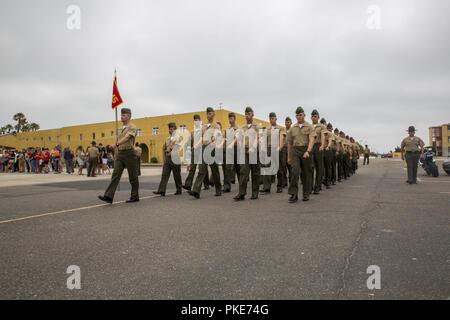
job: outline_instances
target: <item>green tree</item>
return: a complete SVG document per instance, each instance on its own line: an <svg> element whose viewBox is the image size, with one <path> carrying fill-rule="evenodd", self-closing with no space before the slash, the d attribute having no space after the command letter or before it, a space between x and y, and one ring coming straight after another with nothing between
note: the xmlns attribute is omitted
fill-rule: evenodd
<svg viewBox="0 0 450 320"><path fill-rule="evenodd" d="M10 124L8 124L4 127L7 133L9 133L15 128Z"/></svg>
<svg viewBox="0 0 450 320"><path fill-rule="evenodd" d="M36 131L40 130L40 126L36 123L33 122L29 124L30 130L32 131Z"/></svg>
<svg viewBox="0 0 450 320"><path fill-rule="evenodd" d="M27 124L27 120L24 114L20 112L18 113L17 113L13 116L13 120L14 120L18 123L13 127L17 130L15 131L18 132L22 131L22 128Z"/></svg>
<svg viewBox="0 0 450 320"><path fill-rule="evenodd" d="M21 131L23 132L27 132L31 131L30 125L31 124L27 123L25 124L21 127Z"/></svg>

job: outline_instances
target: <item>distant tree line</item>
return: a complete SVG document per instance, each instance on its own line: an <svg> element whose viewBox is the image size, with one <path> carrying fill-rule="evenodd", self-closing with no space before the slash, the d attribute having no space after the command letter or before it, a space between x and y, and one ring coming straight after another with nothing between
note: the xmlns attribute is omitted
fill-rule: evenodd
<svg viewBox="0 0 450 320"><path fill-rule="evenodd" d="M2 135L6 134L23 132L38 131L40 128L39 124L32 122L29 123L26 117L23 113L19 112L19 113L14 114L13 119L17 123L15 125L9 124L0 127L0 134Z"/></svg>

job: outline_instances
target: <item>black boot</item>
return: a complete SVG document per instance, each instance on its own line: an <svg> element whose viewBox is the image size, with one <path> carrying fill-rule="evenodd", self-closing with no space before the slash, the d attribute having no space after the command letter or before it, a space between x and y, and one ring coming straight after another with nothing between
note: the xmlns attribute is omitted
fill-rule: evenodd
<svg viewBox="0 0 450 320"><path fill-rule="evenodd" d="M188 191L188 194L196 198L197 199L201 198L200 197L200 194L194 191Z"/></svg>
<svg viewBox="0 0 450 320"><path fill-rule="evenodd" d="M99 199L110 204L112 204L113 203L113 199L110 198L106 196L98 196Z"/></svg>

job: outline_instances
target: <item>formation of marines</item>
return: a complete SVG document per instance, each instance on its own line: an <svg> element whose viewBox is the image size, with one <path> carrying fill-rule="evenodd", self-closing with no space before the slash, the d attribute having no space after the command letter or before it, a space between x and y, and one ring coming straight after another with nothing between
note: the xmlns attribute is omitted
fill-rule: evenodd
<svg viewBox="0 0 450 320"><path fill-rule="evenodd" d="M209 189L210 185L215 187L215 197L230 192L237 176L239 186L235 201L244 201L247 194L247 184L251 177L251 200L258 199L259 193L269 194L276 179L276 193L282 193L284 188L288 187L289 203L298 202L299 178L302 185L302 201L308 201L311 194L320 194L323 185L326 190L350 177L357 172L360 153L360 146L350 137L320 116L315 108L311 114L311 122L306 121L304 108L298 107L295 112L297 121L294 125L290 117L285 118L285 127L278 124L275 111L269 114L269 126L265 127L253 121L254 113L250 106L245 109L246 125L239 127L236 123L236 115L232 112L228 113L229 126L225 131L220 123L214 121L215 111L209 106L206 111L207 115L207 122L203 124L199 115L194 115L194 129L190 137L191 160L188 167L189 173L183 185L181 175L181 164L178 157L185 138L177 133L177 125L172 122L168 124L169 134L163 146L164 156L163 170L158 190L153 193L165 197L168 180L173 172L176 189L175 195L182 195L182 188L188 190L188 194L198 199L202 189ZM131 189L131 197L125 202L129 203L139 201L139 191L140 161L142 150L135 141L138 129L131 121L131 110L124 107L121 111L122 128L113 147L115 155L114 169L110 183L103 195L97 196L101 200L111 204L123 172L127 168ZM417 169L419 157L424 151L424 141L415 135L415 127L411 125L408 129L408 136L401 141L401 156L407 165L408 184L417 184ZM212 157L216 156L217 150L223 150L222 157L218 157L219 161L202 158L208 148ZM366 144L361 150L364 157L363 165L369 165L370 150ZM223 173L223 184L221 180L220 167ZM212 173L211 178L208 173L208 165ZM198 173L194 182L197 167ZM249 139L253 134L255 139Z"/></svg>
<svg viewBox="0 0 450 320"><path fill-rule="evenodd" d="M247 184L251 180L251 200L258 199L260 193L267 194L271 192L272 186L276 180L276 193L282 193L284 188L288 187L289 203L298 202L299 178L302 185L302 201L308 201L311 194L319 194L323 187L329 189L337 183L349 178L357 171L360 152L359 145L350 137L320 116L317 110L311 112L311 122L307 122L304 108L298 107L295 112L297 121L294 125L288 116L285 120L285 127L278 124L275 112L269 114L269 126L265 127L253 121L254 113L250 106L245 109L246 125L239 127L236 123L236 115L232 112L228 113L229 126L225 130L220 123L214 121L215 111L209 106L206 111L207 122L202 124L200 115L194 115L194 129L190 136L191 160L188 168L189 173L183 185L181 175L181 164L171 159L178 153L182 143L182 137L176 134L176 123L168 123L169 135L164 144L164 152L165 156L161 181L155 194L165 196L167 184L171 173L173 173L176 189L175 195L181 195L183 187L192 197L200 198L203 184L205 190L211 185L215 187L215 197L231 191L231 187L237 175L239 188L234 201L244 201L247 194ZM223 160L211 162L201 158L205 149L213 147L211 154L223 149ZM278 157L271 157L272 161L276 161L276 172L270 172L271 164L261 158L261 154L271 156L273 151L278 152ZM248 139L247 134L251 131L256 133L256 139ZM239 134L243 136L242 145L238 147ZM220 166L223 172L223 183L221 182ZM272 137L277 137L279 141L271 141ZM221 135L220 139L216 136L217 131ZM260 139L267 139L262 145ZM233 149L229 157L227 151ZM209 165L211 176L207 173ZM197 168L198 172L194 181ZM264 152L260 153L262 147ZM273 135L274 130L277 134Z"/></svg>

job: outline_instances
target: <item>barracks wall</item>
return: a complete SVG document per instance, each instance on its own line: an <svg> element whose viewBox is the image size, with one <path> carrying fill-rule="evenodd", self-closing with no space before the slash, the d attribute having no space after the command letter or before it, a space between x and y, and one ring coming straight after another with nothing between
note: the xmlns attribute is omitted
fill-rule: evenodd
<svg viewBox="0 0 450 320"><path fill-rule="evenodd" d="M43 147L52 148L58 144L63 148L69 146L74 150L81 145L85 150L93 140L104 145L110 145L115 143L115 121L65 127L45 130L41 130L34 132L27 132L0 136L0 147L7 147L21 150L30 147ZM186 130L191 131L193 128L193 114L199 114L203 122L206 122L206 111L200 112L193 112L132 119L132 122L137 126L139 130L136 142L139 142L143 150L142 159L143 163L148 163L154 156L160 163L163 158L162 150L164 141L168 135L168 122L175 122L181 131ZM221 123L224 129L228 127L228 113L231 111L224 109L216 109L215 121ZM245 116L235 112L238 126L245 125ZM264 125L268 125L268 121L263 121L255 118L255 121ZM122 126L119 121L119 128Z"/></svg>

